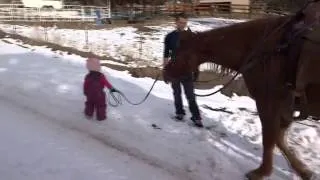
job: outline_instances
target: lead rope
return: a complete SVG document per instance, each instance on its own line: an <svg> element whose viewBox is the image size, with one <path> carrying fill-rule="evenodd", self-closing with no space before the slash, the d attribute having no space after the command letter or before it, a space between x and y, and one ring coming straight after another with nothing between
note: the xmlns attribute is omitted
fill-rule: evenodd
<svg viewBox="0 0 320 180"><path fill-rule="evenodd" d="M112 103L110 99L112 99L110 98L108 98L108 104L113 107L118 107L116 106L122 105L122 98L130 104L133 105L139 105L145 102L151 93L156 83L159 79L160 78L160 74L159 74L154 81L150 89L146 95L140 102L136 103L130 101L124 93L120 91L113 92L109 91L109 97L112 97L113 100L115 101L115 104Z"/></svg>

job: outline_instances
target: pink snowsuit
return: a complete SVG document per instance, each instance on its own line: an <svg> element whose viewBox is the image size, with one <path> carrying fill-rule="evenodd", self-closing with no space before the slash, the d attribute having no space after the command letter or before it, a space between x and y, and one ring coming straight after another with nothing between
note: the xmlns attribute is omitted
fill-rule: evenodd
<svg viewBox="0 0 320 180"><path fill-rule="evenodd" d="M87 99L85 103L85 108L84 112L87 117L93 117L94 110L96 113L97 120L105 120L106 118L106 107L107 109L105 93L103 90L106 87L111 90L112 86L108 81L104 75L100 71L100 63L98 59L90 58L87 61L87 68L89 72L85 77L83 88L84 93Z"/></svg>

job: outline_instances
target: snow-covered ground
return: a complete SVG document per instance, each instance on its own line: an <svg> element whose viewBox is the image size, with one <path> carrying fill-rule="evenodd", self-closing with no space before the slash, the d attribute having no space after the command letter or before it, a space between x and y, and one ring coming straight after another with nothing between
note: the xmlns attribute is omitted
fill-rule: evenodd
<svg viewBox="0 0 320 180"><path fill-rule="evenodd" d="M259 119L255 114L256 109L253 100L247 97L235 97L229 98L221 94L197 99L204 119L204 124L214 127L209 130L201 130L190 126L186 123L172 121L169 117L173 110L172 92L169 86L161 81L157 83L148 100L140 106L132 106L126 103L118 107L108 107L108 120L101 122L87 120L83 116L84 97L82 93L82 82L86 71L83 58L65 53L55 53L43 47L30 46L26 48L17 45L18 41L7 39L11 44L0 41L0 111L2 115L0 130L0 139L3 144L0 148L0 167L1 179L106 179L110 180L119 179L141 180L160 179L195 179L199 180L242 179L245 172L259 165L261 158L261 128ZM315 128L294 124L291 129L289 141L296 151L313 170L320 173L320 134L319 127ZM103 68L103 71L114 86L126 94L133 101L138 101L146 94L153 82L151 78L135 78L124 72ZM275 155L274 174L269 178L280 180L285 179L292 180L294 176L283 157L276 150ZM204 105L216 108L226 108L227 112L217 112L206 109ZM205 93L214 90L197 90L198 93ZM153 128L153 124L161 129Z"/></svg>
<svg viewBox="0 0 320 180"><path fill-rule="evenodd" d="M163 43L165 35L174 29L174 25L171 21L166 23L155 26L144 26L148 30L141 31L136 28L129 26L110 29L91 30L59 29L55 27L46 29L42 27L24 26L16 26L16 33L31 38L43 40L46 38L46 33L49 42L56 43L64 46L71 47L81 50L94 52L95 54L112 57L122 61L131 62L130 65L139 67L148 65L157 66L162 63L163 53ZM203 31L239 22L243 22L245 20L234 20L218 18L196 18L190 20L188 24L192 31ZM13 29L13 25L0 24L0 28L6 32L12 33ZM86 37L88 37L88 43L86 43Z"/></svg>

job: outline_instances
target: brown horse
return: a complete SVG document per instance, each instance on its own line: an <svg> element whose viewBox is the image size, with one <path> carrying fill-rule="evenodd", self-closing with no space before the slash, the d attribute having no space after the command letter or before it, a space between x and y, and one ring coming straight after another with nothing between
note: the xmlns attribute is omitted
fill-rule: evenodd
<svg viewBox="0 0 320 180"><path fill-rule="evenodd" d="M206 62L212 62L241 73L251 96L255 99L257 108L262 126L263 146L263 156L261 165L256 169L249 172L245 175L252 180L260 180L272 173L273 159L273 151L276 145L287 159L292 167L302 179L309 180L313 175L312 171L288 149L286 141L286 133L293 120L292 116L293 112L293 98L292 91L285 84L286 71L284 70L288 63L287 55L279 52L279 42L286 30L284 26L292 16L283 16L266 18L235 24L229 26L198 33L181 32L176 55L176 60L168 64L165 68L164 75L169 81L198 69L199 65ZM320 91L320 84L319 80L320 68L320 55L319 46L311 41L306 41L299 62L299 79L304 81L299 83L300 88L305 90L308 99L307 104L309 115L319 116L320 110L320 96L316 93Z"/></svg>

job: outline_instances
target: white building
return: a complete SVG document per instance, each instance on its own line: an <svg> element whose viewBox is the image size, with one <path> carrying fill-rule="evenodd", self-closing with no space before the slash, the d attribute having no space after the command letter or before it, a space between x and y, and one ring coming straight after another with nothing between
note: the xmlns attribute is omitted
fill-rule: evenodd
<svg viewBox="0 0 320 180"><path fill-rule="evenodd" d="M63 7L63 0L19 0L24 7L30 7L41 8L48 7L46 8L62 9Z"/></svg>

